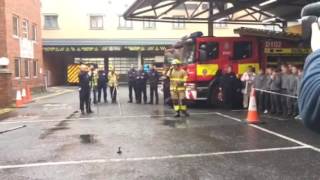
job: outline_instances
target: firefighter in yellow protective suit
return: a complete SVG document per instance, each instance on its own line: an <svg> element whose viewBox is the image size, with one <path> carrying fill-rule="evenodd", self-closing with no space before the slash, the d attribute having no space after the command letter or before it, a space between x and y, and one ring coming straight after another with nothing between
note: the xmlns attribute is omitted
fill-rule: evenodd
<svg viewBox="0 0 320 180"><path fill-rule="evenodd" d="M176 113L175 117L180 117L180 113L182 113L186 116L190 116L189 115L187 111L187 108L185 100L185 92L186 88L184 83L186 82L187 78L187 72L181 68L181 61L177 59L172 60L172 66L168 72L167 71L167 75L170 79L170 89L171 97L174 109Z"/></svg>

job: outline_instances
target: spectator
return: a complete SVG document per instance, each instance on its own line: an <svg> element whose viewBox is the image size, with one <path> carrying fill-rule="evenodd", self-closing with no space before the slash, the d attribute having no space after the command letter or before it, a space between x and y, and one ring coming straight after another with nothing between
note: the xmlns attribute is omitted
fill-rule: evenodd
<svg viewBox="0 0 320 180"><path fill-rule="evenodd" d="M255 76L254 69L252 66L249 66L247 72L246 72L242 75L241 80L244 84L243 95L243 106L244 108L248 108L249 102L250 93L252 89L254 80L256 75Z"/></svg>
<svg viewBox="0 0 320 180"><path fill-rule="evenodd" d="M303 120L305 125L310 128L316 131L320 132L320 99L319 101L320 93L320 85L319 81L320 77L320 42L319 44L320 35L319 22L312 24L312 30L311 47L314 52L308 56L305 62L303 76L299 90L299 95L298 104L299 102L300 115Z"/></svg>
<svg viewBox="0 0 320 180"><path fill-rule="evenodd" d="M110 71L108 75L109 83L108 82L110 90L110 91L112 102L112 103L116 103L117 95L118 91L117 91L119 83L118 84L119 77L117 73L115 72L115 68L111 68L113 69Z"/></svg>
<svg viewBox="0 0 320 180"><path fill-rule="evenodd" d="M107 75L104 70L101 69L98 73L99 74L98 77L98 101L100 104L101 100L101 96L103 92L103 98L105 103L107 103L107 84L108 80Z"/></svg>
<svg viewBox="0 0 320 180"><path fill-rule="evenodd" d="M289 94L288 90L289 86L289 82L290 72L287 65L283 64L282 66L281 64L281 76L280 74L281 80L281 88L280 93L283 94ZM281 97L282 112L284 117L287 117L288 115L287 98L286 96L281 96L280 99Z"/></svg>
<svg viewBox="0 0 320 180"><path fill-rule="evenodd" d="M223 94L223 97L224 107L228 109L232 109L234 105L234 100L236 92L235 89L234 85L237 80L237 78L235 74L232 69L232 65L228 65L225 69L224 73L221 78L221 81L220 86L222 90Z"/></svg>
<svg viewBox="0 0 320 180"><path fill-rule="evenodd" d="M132 92L134 92L136 101L137 99L136 84L136 80L137 72L133 65L131 65L131 67L129 71L128 72L128 81L129 95L129 99L128 103L132 103L133 101L133 96Z"/></svg>
<svg viewBox="0 0 320 180"><path fill-rule="evenodd" d="M89 68L85 65L81 65L80 68L80 72L78 76L79 80L79 90L80 106L81 114L84 115L85 113L85 109L88 114L94 112L91 110L90 97L90 75L88 74L89 70Z"/></svg>
<svg viewBox="0 0 320 180"><path fill-rule="evenodd" d="M288 80L288 90L287 90L289 95L293 96L297 96L298 78L298 71L297 67L293 66L292 67L292 73L289 75ZM295 110L296 98L288 97L287 96L287 101L288 117L293 117L297 115L297 112Z"/></svg>
<svg viewBox="0 0 320 180"><path fill-rule="evenodd" d="M271 75L271 77L270 90L275 93L280 93L281 91L281 76L279 70L274 70ZM281 115L282 111L281 100L281 96L277 94L271 94L271 112L272 114L276 114Z"/></svg>
<svg viewBox="0 0 320 180"><path fill-rule="evenodd" d="M148 76L146 72L144 70L142 66L137 73L136 78L136 82L137 98L137 104L141 104L142 97L143 95L143 99L145 105L147 102L147 98L146 87Z"/></svg>
<svg viewBox="0 0 320 180"><path fill-rule="evenodd" d="M267 75L266 75L264 70L262 69L260 69L258 75L255 77L254 82L254 86L257 90L258 89L256 92L257 102L258 111L260 112L264 112L265 108L266 110L265 103L265 92L259 91L259 88L261 90L267 90Z"/></svg>
<svg viewBox="0 0 320 180"><path fill-rule="evenodd" d="M266 82L265 87L267 91L271 91L271 85L272 81L271 77L274 70L272 70L274 69L270 67L266 69ZM266 114L270 112L271 112L271 94L269 93L265 93L265 99L264 103L265 105L265 109L264 113Z"/></svg>
<svg viewBox="0 0 320 180"><path fill-rule="evenodd" d="M148 77L150 86L150 100L149 104L153 104L153 99L155 95L155 98L156 102L154 103L158 104L159 103L158 86L160 75L156 69L156 67L157 66L153 65L150 70L149 73Z"/></svg>

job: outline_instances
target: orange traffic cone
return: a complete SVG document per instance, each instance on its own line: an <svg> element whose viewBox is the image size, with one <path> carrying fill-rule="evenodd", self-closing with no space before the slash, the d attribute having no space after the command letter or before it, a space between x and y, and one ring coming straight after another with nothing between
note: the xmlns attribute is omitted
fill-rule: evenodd
<svg viewBox="0 0 320 180"><path fill-rule="evenodd" d="M21 92L21 95L23 104L26 104L27 102L27 97L26 90L24 87Z"/></svg>
<svg viewBox="0 0 320 180"><path fill-rule="evenodd" d="M16 107L19 108L23 107L22 95L20 90L17 90L16 97Z"/></svg>
<svg viewBox="0 0 320 180"><path fill-rule="evenodd" d="M261 123L257 110L256 97L255 88L252 88L250 96L250 98L248 112L247 119L247 123L252 124L257 124Z"/></svg>
<svg viewBox="0 0 320 180"><path fill-rule="evenodd" d="M32 100L32 95L31 90L29 86L28 85L26 91L27 89L26 94L26 96L27 102L31 102Z"/></svg>

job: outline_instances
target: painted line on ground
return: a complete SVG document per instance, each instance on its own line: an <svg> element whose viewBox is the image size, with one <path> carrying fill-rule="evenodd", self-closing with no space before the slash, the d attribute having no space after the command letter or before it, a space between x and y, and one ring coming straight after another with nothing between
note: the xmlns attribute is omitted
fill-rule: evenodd
<svg viewBox="0 0 320 180"><path fill-rule="evenodd" d="M0 165L0 170L8 169L27 168L37 167L52 166L70 165L91 164L103 163L124 162L149 161L175 159L191 158L216 156L223 155L248 154L251 153L269 152L286 151L292 150L307 149L310 147L298 146L294 146L292 147L272 148L260 149L246 150L232 151L214 152L210 153L188 154L176 155L156 156L146 157L128 158L124 158L102 159L83 160L69 161L52 162L34 163L23 164L7 165Z"/></svg>
<svg viewBox="0 0 320 180"><path fill-rule="evenodd" d="M316 147L305 143L295 139L289 137L273 131L267 129L259 126L257 125L252 124L248 124L248 126L250 126L254 128L258 129L262 131L273 135L286 140L300 145L304 147L307 147L315 151L320 152L320 149ZM241 119L237 118L227 115L220 113L215 113L218 115L235 121L242 122L244 122Z"/></svg>
<svg viewBox="0 0 320 180"><path fill-rule="evenodd" d="M120 116L101 116L93 117L79 118L75 118L65 119L67 118L59 119L55 119L39 120L21 121L16 121L12 120L8 121L0 122L0 125L14 124L25 123L38 123L51 122L70 121L90 120L103 119L118 119L137 118L148 118L167 117L171 117L175 115L173 114L166 114L162 115L138 115ZM201 113L191 113L191 116L198 115L216 115L216 112L205 112Z"/></svg>

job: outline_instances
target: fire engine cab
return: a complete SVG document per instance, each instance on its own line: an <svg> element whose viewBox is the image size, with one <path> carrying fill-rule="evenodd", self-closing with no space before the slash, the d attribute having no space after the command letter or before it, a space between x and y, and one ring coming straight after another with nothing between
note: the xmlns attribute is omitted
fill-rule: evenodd
<svg viewBox="0 0 320 180"><path fill-rule="evenodd" d="M280 63L302 64L306 56L310 51L310 49L305 47L300 41L291 42L290 40L272 38L259 37L251 35L246 35L238 37L206 37L200 32L195 32L188 36L185 36L170 49L166 50L165 55L165 59L166 63L170 63L170 59L179 58L184 64L188 74L186 96L189 101L206 101L215 106L219 96L219 88L215 78L216 74L221 72L225 66L230 65L232 66L235 73L240 76L251 66L257 71L268 66L274 66Z"/></svg>

